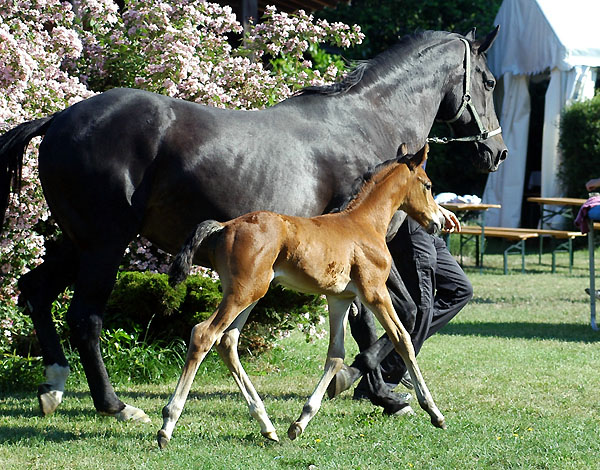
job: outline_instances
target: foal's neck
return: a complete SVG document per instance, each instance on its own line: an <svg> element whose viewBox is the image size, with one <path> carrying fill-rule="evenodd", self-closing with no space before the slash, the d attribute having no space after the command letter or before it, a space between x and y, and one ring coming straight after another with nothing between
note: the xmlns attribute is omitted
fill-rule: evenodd
<svg viewBox="0 0 600 470"><path fill-rule="evenodd" d="M372 180L366 183L357 197L343 213L358 223L366 223L384 236L394 215L398 209L402 208L408 193L408 179L410 171L406 165L395 163L389 170L385 169L379 174L374 176Z"/></svg>

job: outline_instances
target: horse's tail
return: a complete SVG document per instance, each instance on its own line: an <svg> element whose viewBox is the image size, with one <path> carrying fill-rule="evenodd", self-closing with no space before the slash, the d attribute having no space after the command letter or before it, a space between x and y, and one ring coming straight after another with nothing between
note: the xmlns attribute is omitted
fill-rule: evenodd
<svg viewBox="0 0 600 470"><path fill-rule="evenodd" d="M33 137L44 135L55 115L53 115L24 123L14 128L0 136L0 229L2 228L4 221L11 191L18 193L21 187L21 179L23 163L23 157L27 146Z"/></svg>
<svg viewBox="0 0 600 470"><path fill-rule="evenodd" d="M199 224L188 238L179 252L176 256L171 266L169 273L169 282L171 286L175 286L184 281L188 275L192 265L194 255L205 239L214 233L223 229L223 225L219 222L214 220L208 220Z"/></svg>

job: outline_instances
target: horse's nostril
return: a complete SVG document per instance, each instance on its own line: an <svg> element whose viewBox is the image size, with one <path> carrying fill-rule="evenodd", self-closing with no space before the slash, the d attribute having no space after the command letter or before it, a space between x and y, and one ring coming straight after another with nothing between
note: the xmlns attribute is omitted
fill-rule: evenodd
<svg viewBox="0 0 600 470"><path fill-rule="evenodd" d="M508 153L508 150L506 149L502 151L500 155L499 162L500 162L504 161L507 157Z"/></svg>

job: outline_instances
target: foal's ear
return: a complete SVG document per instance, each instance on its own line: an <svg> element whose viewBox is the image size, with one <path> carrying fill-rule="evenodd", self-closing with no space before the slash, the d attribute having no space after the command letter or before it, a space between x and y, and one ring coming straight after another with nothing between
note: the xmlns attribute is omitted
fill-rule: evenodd
<svg viewBox="0 0 600 470"><path fill-rule="evenodd" d="M491 47L497 36L501 25L497 25L493 31L492 31L484 38L475 42L473 45L473 49L479 54L481 54L485 52Z"/></svg>
<svg viewBox="0 0 600 470"><path fill-rule="evenodd" d="M419 167L424 167L427 159L427 155L429 150L429 146L426 142L425 146L407 161L407 164L411 171L413 171Z"/></svg>
<svg viewBox="0 0 600 470"><path fill-rule="evenodd" d="M425 143L424 147L415 155L415 161L419 163L416 165L424 168L428 157L429 147L428 143Z"/></svg>

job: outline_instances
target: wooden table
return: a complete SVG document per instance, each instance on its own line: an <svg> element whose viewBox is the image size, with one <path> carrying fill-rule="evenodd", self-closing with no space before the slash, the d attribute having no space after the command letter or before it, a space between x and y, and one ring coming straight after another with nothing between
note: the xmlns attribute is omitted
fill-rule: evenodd
<svg viewBox="0 0 600 470"><path fill-rule="evenodd" d="M555 197L527 197L528 202L536 203L541 205L540 228L543 228L545 222L558 215L575 220L577 210L585 203L586 199L577 198Z"/></svg>
<svg viewBox="0 0 600 470"><path fill-rule="evenodd" d="M576 216L575 209L578 213L580 207L585 203L587 199L577 198L570 198L556 197L552 198L534 197L529 197L526 201L541 204L542 206L541 222L543 223L556 215L560 215L572 218L574 220ZM594 232L594 225L593 221L588 220L588 225L590 229L588 236L589 269L590 277L589 286L590 294L590 322L593 330L599 330L596 321L596 308L595 285ZM548 209L544 206L556 206L557 208Z"/></svg>

